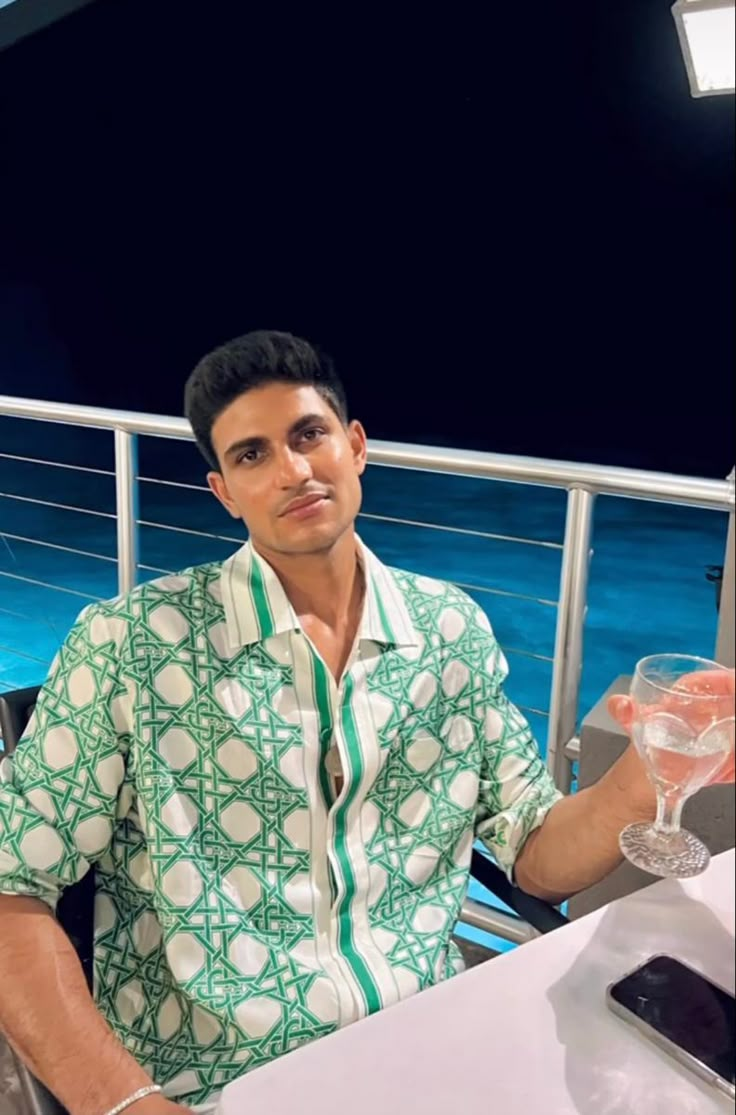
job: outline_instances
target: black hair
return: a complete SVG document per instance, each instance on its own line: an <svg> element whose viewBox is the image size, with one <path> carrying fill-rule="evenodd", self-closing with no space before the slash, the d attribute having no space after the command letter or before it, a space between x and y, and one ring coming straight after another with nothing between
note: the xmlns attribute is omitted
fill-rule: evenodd
<svg viewBox="0 0 736 1115"><path fill-rule="evenodd" d="M317 347L304 340L285 332L258 330L230 340L201 359L187 380L184 397L184 410L193 430L198 447L210 466L217 470L219 466L211 437L212 425L225 408L237 398L249 390L274 382L313 386L345 425L348 420L347 402L344 389L331 358Z"/></svg>

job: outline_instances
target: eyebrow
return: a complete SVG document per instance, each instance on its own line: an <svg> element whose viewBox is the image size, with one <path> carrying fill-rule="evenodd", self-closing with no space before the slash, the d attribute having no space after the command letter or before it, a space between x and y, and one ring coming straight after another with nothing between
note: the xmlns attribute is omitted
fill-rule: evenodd
<svg viewBox="0 0 736 1115"><path fill-rule="evenodd" d="M251 450L262 450L268 446L268 438L261 436L253 436L240 439L229 446L225 452L225 457L230 459L240 453ZM312 413L301 417L287 430L287 437L290 439L316 423L326 424L329 418L323 414Z"/></svg>

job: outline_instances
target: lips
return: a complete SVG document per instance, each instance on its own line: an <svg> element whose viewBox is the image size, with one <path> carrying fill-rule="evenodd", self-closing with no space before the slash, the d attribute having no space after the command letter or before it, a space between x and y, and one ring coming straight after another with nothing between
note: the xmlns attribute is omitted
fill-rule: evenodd
<svg viewBox="0 0 736 1115"><path fill-rule="evenodd" d="M307 513L311 508L315 508L319 504L327 500L327 496L323 493L313 493L313 494L296 499L290 502L282 513L282 516L303 513Z"/></svg>

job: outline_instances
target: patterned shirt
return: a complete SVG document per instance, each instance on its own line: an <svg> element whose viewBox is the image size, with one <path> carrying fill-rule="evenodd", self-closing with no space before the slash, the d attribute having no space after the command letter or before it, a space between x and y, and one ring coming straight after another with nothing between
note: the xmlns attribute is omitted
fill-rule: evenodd
<svg viewBox="0 0 736 1115"><path fill-rule="evenodd" d="M37 896L54 908L61 890L95 867L95 998L100 1009L131 1054L181 1103L202 1104L240 1074L445 979L462 966L451 936L465 895L473 839L479 837L509 872L524 842L559 797L523 717L501 693L507 667L485 615L471 599L449 584L385 567L359 542L366 587L364 611L351 657L339 686L304 633L276 574L248 544L230 558L141 585L125 596L85 609L54 661L24 739L0 777L0 892Z"/></svg>

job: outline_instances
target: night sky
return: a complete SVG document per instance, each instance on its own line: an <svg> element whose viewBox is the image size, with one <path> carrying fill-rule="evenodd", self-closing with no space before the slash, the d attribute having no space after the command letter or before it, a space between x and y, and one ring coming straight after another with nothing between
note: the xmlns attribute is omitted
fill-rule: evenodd
<svg viewBox="0 0 736 1115"><path fill-rule="evenodd" d="M733 464L733 247L734 97L691 99L670 10L671 0L556 3L308 5L201 3L186 15L183 4L153 0L95 0L91 5L0 54L0 389L5 392L180 414L182 381L203 352L233 335L258 327L288 329L320 342L338 361L354 410L375 436L723 475Z"/></svg>

